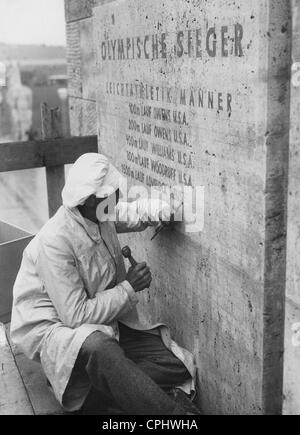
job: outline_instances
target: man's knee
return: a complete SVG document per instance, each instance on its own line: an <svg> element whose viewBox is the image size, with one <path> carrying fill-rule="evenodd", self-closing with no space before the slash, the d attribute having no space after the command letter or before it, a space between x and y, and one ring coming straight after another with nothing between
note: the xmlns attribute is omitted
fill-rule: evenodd
<svg viewBox="0 0 300 435"><path fill-rule="evenodd" d="M113 338L99 331L96 331L88 337L82 346L81 350L81 354L88 357L95 355L103 355L108 356L118 345L117 341Z"/></svg>

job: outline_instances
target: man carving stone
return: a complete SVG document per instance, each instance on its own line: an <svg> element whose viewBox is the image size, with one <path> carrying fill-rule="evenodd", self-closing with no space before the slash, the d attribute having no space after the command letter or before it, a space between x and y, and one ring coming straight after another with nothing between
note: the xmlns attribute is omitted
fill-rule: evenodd
<svg viewBox="0 0 300 435"><path fill-rule="evenodd" d="M64 204L28 246L24 253L23 260L15 285L11 332L13 342L30 358L40 362L59 402L69 411L79 411L92 395L96 395L100 405L112 406L127 414L185 414L194 413L196 409L178 403L170 393L179 387L188 394L193 390L194 364L192 355L172 341L166 325L145 325L139 318L137 307L138 301L137 294L150 286L152 280L151 271L144 262L126 272L117 232L143 231L153 222L170 219L170 212L164 204L151 207L151 215L146 217L139 201L129 204L118 202L123 178L104 156L97 154L86 154L79 159L71 169L62 195ZM115 198L118 218L116 222L103 222L96 211L108 195ZM127 219L122 218L127 213Z"/></svg>

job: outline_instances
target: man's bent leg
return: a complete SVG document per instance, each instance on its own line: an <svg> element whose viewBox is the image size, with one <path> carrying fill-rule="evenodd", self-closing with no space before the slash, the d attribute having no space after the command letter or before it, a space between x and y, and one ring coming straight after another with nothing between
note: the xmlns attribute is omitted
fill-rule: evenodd
<svg viewBox="0 0 300 435"><path fill-rule="evenodd" d="M182 362L170 351L164 345L160 336L155 335L142 331L136 331L122 324L119 324L120 336L120 345L124 351L127 358L133 361L154 381L162 388L167 391L184 384L187 380L191 379L191 376Z"/></svg>
<svg viewBox="0 0 300 435"><path fill-rule="evenodd" d="M117 341L100 332L95 332L86 340L81 349L76 364L76 370L83 369L86 371L93 386L95 388L107 397L111 397L119 407L128 414L149 415L185 415L184 410L179 406L147 375L133 362L126 357L124 352L119 345Z"/></svg>
<svg viewBox="0 0 300 435"><path fill-rule="evenodd" d="M176 402L190 414L200 415L200 412L187 395L180 390L176 388L182 385L192 377L184 365L172 352L167 349L159 335L154 335L147 332L134 330L124 325L119 324L120 336L120 345L123 349L127 357L133 361L153 380L164 390L171 395Z"/></svg>

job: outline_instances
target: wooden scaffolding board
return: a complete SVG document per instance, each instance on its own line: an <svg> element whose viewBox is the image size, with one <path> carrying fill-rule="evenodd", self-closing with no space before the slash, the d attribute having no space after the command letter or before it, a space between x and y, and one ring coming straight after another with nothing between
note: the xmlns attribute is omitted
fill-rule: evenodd
<svg viewBox="0 0 300 435"><path fill-rule="evenodd" d="M60 415L65 413L52 394L49 390L47 386L45 377L39 364L31 361L14 346L10 342L8 337L9 325L0 324L0 359L1 363L0 378L0 415Z"/></svg>

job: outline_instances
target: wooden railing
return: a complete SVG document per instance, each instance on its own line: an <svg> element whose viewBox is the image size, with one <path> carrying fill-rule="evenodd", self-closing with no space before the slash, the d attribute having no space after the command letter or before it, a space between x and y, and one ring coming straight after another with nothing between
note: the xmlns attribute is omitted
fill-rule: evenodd
<svg viewBox="0 0 300 435"><path fill-rule="evenodd" d="M84 137L77 137L50 139L28 142L21 142L0 144L0 173L12 171L46 167L49 213L50 217L53 216L61 204L61 188L64 183L64 165L74 163L81 155L86 153L97 152L97 136L86 136Z"/></svg>

